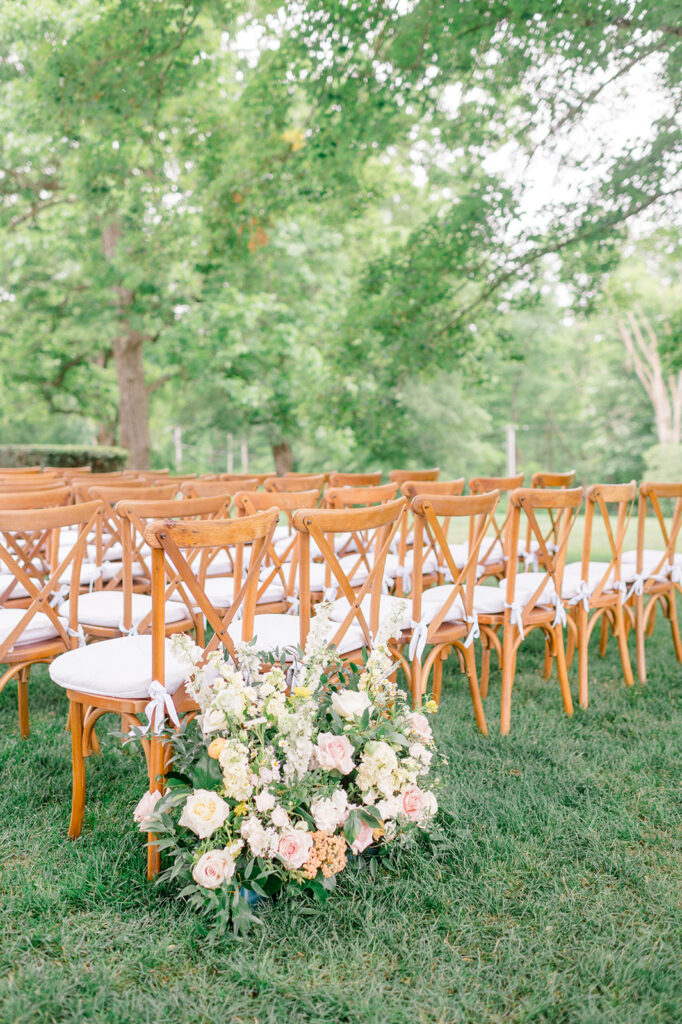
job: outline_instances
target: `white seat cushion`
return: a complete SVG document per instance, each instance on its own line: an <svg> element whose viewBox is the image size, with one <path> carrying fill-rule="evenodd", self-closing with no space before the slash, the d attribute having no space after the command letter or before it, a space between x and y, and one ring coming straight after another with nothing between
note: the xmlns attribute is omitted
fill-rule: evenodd
<svg viewBox="0 0 682 1024"><path fill-rule="evenodd" d="M50 676L57 685L95 695L111 696L126 699L138 699L147 697L152 679L152 639L150 635L122 637L99 642L67 652L56 658L49 667ZM165 656L165 687L171 693L175 692L186 678L186 669L173 655L171 643L167 638Z"/></svg>
<svg viewBox="0 0 682 1024"><path fill-rule="evenodd" d="M28 591L21 583L17 581L8 595L6 600L11 600L26 597L28 596ZM0 575L0 596L10 587L16 576L9 572L2 572ZM40 584L34 580L34 581L40 590Z"/></svg>
<svg viewBox="0 0 682 1024"><path fill-rule="evenodd" d="M386 558L385 567L385 574L391 579L396 579L401 573L399 555L389 553ZM438 571L438 561L434 552L431 550L424 555L422 566L422 570L424 574L432 573ZM412 549L405 552L404 568L406 573L411 575L413 570L414 562L414 550Z"/></svg>
<svg viewBox="0 0 682 1024"><path fill-rule="evenodd" d="M266 653L287 647L297 647L300 642L300 616L273 613L259 615L254 618L254 635L256 639L255 650ZM353 622L338 646L338 654L344 654L366 646L364 634L359 626ZM231 625L228 632L236 643L242 640L242 620ZM330 624L329 639L333 637L335 630L335 624Z"/></svg>
<svg viewBox="0 0 682 1024"><path fill-rule="evenodd" d="M234 577L211 577L206 580L204 591L211 604L217 607L229 607L232 603L234 595ZM259 603L264 604L284 600L286 593L280 579L276 578L267 586L265 593L259 598Z"/></svg>
<svg viewBox="0 0 682 1024"><path fill-rule="evenodd" d="M28 644L33 644L58 637L59 632L49 617L43 613L36 613L29 621L19 638L15 643L12 650ZM7 638L26 613L24 609L16 608L0 608L0 644Z"/></svg>
<svg viewBox="0 0 682 1024"><path fill-rule="evenodd" d="M207 567L207 576L228 576L233 572L235 552L231 550L220 550L216 554ZM247 569L250 561L251 545L244 545L242 552L242 565L243 569Z"/></svg>
<svg viewBox="0 0 682 1024"><path fill-rule="evenodd" d="M504 612L504 593L497 587L478 585L474 589L474 595L473 610L480 615L489 615L500 614ZM422 620L428 622L433 620L442 607L453 588L450 583L424 590L422 597ZM465 620L464 606L460 595L455 599L444 620L446 622L456 622Z"/></svg>
<svg viewBox="0 0 682 1024"><path fill-rule="evenodd" d="M520 604L525 605L539 586L543 579L547 582L538 597L536 604L553 603L556 593L554 584L551 578L545 572L526 572L517 574L515 586L514 600ZM499 588L504 596L506 592L507 579L499 581Z"/></svg>
<svg viewBox="0 0 682 1024"><path fill-rule="evenodd" d="M380 623L393 614L397 614L402 607L402 613L398 623L400 629L409 629L411 624L412 601L397 597L388 595L381 595L380 599L379 618ZM339 598L331 605L331 617L334 622L342 622L348 613L350 608L347 598ZM369 625L371 597L367 594L363 599L361 605L362 612Z"/></svg>
<svg viewBox="0 0 682 1024"><path fill-rule="evenodd" d="M82 625L117 629L121 626L123 617L123 602L124 596L122 591L102 591L80 595L78 602L78 620ZM133 593L131 597L132 615L132 624L134 629L151 612L152 600L148 595ZM182 603L169 601L166 605L166 623L178 622L188 617L187 609ZM68 619L70 612L70 601L66 600L60 607L60 615Z"/></svg>
<svg viewBox="0 0 682 1024"><path fill-rule="evenodd" d="M88 562L82 562L79 580L81 586L87 586L97 580L100 575L99 569L93 564ZM62 575L59 580L59 584L65 586L70 585L73 573L73 565L70 564Z"/></svg>
<svg viewBox="0 0 682 1024"><path fill-rule="evenodd" d="M565 565L561 594L564 601L575 599L579 592L579 586L582 576L582 562L572 562ZM609 562L594 561L589 563L588 570L587 589L591 593L595 590L609 568ZM609 575L604 591L613 591L613 570Z"/></svg>

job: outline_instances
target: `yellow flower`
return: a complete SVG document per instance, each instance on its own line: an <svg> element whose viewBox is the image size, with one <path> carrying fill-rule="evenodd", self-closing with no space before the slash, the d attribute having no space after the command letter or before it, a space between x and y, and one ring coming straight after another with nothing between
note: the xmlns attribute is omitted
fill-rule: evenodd
<svg viewBox="0 0 682 1024"><path fill-rule="evenodd" d="M312 696L312 690L306 687L302 686L295 686L292 691L294 695L298 697L302 697L306 698Z"/></svg>
<svg viewBox="0 0 682 1024"><path fill-rule="evenodd" d="M217 737L212 740L208 748L208 756L214 759L218 759L226 743L226 739L222 737Z"/></svg>
<svg viewBox="0 0 682 1024"><path fill-rule="evenodd" d="M247 804L243 802L238 804L234 807L233 812L235 816L245 816L248 812Z"/></svg>
<svg viewBox="0 0 682 1024"><path fill-rule="evenodd" d="M438 704L435 700L431 699L423 705L422 710L427 713L431 714L435 713L438 709Z"/></svg>

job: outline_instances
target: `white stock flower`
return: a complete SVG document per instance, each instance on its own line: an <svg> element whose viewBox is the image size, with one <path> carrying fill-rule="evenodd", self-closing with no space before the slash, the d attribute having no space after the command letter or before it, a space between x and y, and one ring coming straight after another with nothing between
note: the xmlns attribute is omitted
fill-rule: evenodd
<svg viewBox="0 0 682 1024"><path fill-rule="evenodd" d="M268 790L264 790L254 798L255 805L258 811L262 813L266 812L274 808L276 803L274 795Z"/></svg>

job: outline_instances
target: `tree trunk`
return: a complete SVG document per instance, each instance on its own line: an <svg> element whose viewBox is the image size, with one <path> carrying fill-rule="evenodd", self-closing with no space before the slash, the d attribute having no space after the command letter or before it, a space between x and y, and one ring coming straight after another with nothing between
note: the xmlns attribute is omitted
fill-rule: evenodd
<svg viewBox="0 0 682 1024"><path fill-rule="evenodd" d="M130 328L129 312L134 300L134 292L119 285L113 285L113 291L118 323L118 335L114 340L113 347L119 390L119 426L120 444L130 452L130 467L134 469L148 469L150 465L150 445L148 415L148 394L144 378L143 352L145 335ZM120 222L115 217L102 225L101 233L103 253L107 262L112 262L121 236Z"/></svg>
<svg viewBox="0 0 682 1024"><path fill-rule="evenodd" d="M293 466L293 453L288 441L283 441L272 445L272 449L274 457L276 474L281 476L292 470Z"/></svg>

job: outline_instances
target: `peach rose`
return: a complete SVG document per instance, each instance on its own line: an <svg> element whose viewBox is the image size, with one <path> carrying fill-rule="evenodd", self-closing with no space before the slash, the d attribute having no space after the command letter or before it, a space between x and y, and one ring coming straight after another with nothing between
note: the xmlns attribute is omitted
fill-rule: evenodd
<svg viewBox="0 0 682 1024"><path fill-rule="evenodd" d="M208 756L213 759L218 759L226 743L226 739L223 737L215 737L208 746Z"/></svg>
<svg viewBox="0 0 682 1024"><path fill-rule="evenodd" d="M223 825L230 812L230 807L223 799L214 792L202 789L195 791L188 797L179 820L179 824L190 829L201 839L206 838Z"/></svg>
<svg viewBox="0 0 682 1024"><path fill-rule="evenodd" d="M340 736L330 733L319 733L317 745L313 749L319 766L326 770L337 770L345 775L352 771L355 767L352 757L354 749L347 736Z"/></svg>
<svg viewBox="0 0 682 1024"><path fill-rule="evenodd" d="M432 732L431 727L426 716L418 712L412 712L410 718L410 722L412 730L422 742L427 743L431 742L432 738Z"/></svg>
<svg viewBox="0 0 682 1024"><path fill-rule="evenodd" d="M419 788L414 786L406 788L400 797L402 813L412 820L416 821L420 820L423 816L425 808L424 801L424 795Z"/></svg>
<svg viewBox="0 0 682 1024"><path fill-rule="evenodd" d="M139 801L133 813L134 820L140 827L141 831L146 831L145 825L146 819L153 814L155 807L161 797L161 793L156 789L153 793L148 790Z"/></svg>
<svg viewBox="0 0 682 1024"><path fill-rule="evenodd" d="M298 870L304 865L308 858L313 842L313 836L308 832L296 829L288 831L282 834L277 845L276 856L281 860L285 867L291 870Z"/></svg>
<svg viewBox="0 0 682 1024"><path fill-rule="evenodd" d="M204 888L211 889L218 888L223 882L232 878L235 870L235 862L227 849L213 850L203 854L192 870L192 875L196 883Z"/></svg>
<svg viewBox="0 0 682 1024"><path fill-rule="evenodd" d="M372 826L371 827L364 822L362 822L361 830L351 845L352 852L357 855L365 850L372 842L374 838Z"/></svg>

